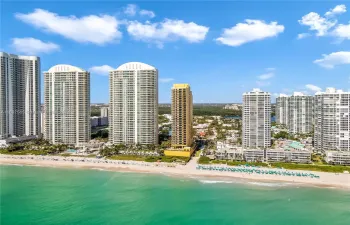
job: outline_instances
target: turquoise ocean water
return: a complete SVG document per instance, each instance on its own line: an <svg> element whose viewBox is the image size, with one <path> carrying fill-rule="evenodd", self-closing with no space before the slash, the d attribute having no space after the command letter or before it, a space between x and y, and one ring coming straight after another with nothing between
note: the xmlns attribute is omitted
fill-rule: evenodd
<svg viewBox="0 0 350 225"><path fill-rule="evenodd" d="M291 186L276 183L238 182L220 182L203 178L192 179L188 178L157 175L91 170L70 169L18 166L0 166L0 225L33 224L37 225L46 224L150 224L154 225L179 224L204 225L208 224L257 225L350 225L350 192L342 190Z"/></svg>

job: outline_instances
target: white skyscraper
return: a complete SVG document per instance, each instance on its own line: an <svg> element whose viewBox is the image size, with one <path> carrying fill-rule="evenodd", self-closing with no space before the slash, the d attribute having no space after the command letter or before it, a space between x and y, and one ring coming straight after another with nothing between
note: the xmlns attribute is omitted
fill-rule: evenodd
<svg viewBox="0 0 350 225"><path fill-rule="evenodd" d="M242 133L242 137L243 147L248 148L266 148L271 146L271 98L270 93L262 91L258 89L253 89L253 91L244 93L243 98Z"/></svg>
<svg viewBox="0 0 350 225"><path fill-rule="evenodd" d="M109 139L112 144L158 144L158 70L150 65L138 62L129 62L118 67L116 70L110 71L110 87L109 122L110 126L109 135Z"/></svg>
<svg viewBox="0 0 350 225"><path fill-rule="evenodd" d="M288 121L288 96L284 94L280 94L280 96L276 98L276 121L277 123L287 125Z"/></svg>
<svg viewBox="0 0 350 225"><path fill-rule="evenodd" d="M54 143L61 143L75 145L88 142L90 139L91 132L90 121L90 73L79 68L69 65L57 65L54 66L44 73L45 109L45 133L44 137Z"/></svg>
<svg viewBox="0 0 350 225"><path fill-rule="evenodd" d="M41 107L41 130L42 134L45 134L45 129L46 131L45 126L45 108L43 104Z"/></svg>
<svg viewBox="0 0 350 225"><path fill-rule="evenodd" d="M295 133L304 134L309 133L313 131L313 100L314 100L313 96L307 96L302 93L298 92L294 92L293 96L288 96L281 93L280 97L276 98L276 122L280 124L284 124L288 128L290 133Z"/></svg>
<svg viewBox="0 0 350 225"><path fill-rule="evenodd" d="M2 52L0 52L0 131L0 139L4 139L12 136L35 135L41 135L40 123L40 58L35 56L19 56Z"/></svg>
<svg viewBox="0 0 350 225"><path fill-rule="evenodd" d="M337 90L333 88L327 88L325 92L319 92L315 94L315 122L314 145L317 150L327 151L329 150L350 151L350 92L344 92L341 90Z"/></svg>
<svg viewBox="0 0 350 225"><path fill-rule="evenodd" d="M304 134L309 133L313 131L313 103L314 97L312 96L306 96L302 93L298 92L294 92L293 96L288 97L288 105L287 122L287 126L290 133L297 134Z"/></svg>
<svg viewBox="0 0 350 225"><path fill-rule="evenodd" d="M100 111L101 113L101 117L108 117L109 109L109 107L101 107Z"/></svg>

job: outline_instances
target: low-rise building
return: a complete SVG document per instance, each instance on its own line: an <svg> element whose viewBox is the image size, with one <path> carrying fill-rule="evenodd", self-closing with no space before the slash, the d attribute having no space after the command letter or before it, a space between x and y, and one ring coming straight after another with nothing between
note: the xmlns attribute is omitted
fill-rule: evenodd
<svg viewBox="0 0 350 225"><path fill-rule="evenodd" d="M209 124L199 124L194 126L193 127L193 128L198 129L207 129L209 126Z"/></svg>
<svg viewBox="0 0 350 225"><path fill-rule="evenodd" d="M164 155L167 156L187 157L191 157L194 151L194 148L186 146L187 145L172 145L172 147L164 151Z"/></svg>
<svg viewBox="0 0 350 225"><path fill-rule="evenodd" d="M266 156L265 160L268 162L283 162L302 163L310 163L311 161L311 155L312 155L311 151L305 150L297 151L299 150L294 150L276 149L273 149L269 150L265 150L266 152Z"/></svg>
<svg viewBox="0 0 350 225"><path fill-rule="evenodd" d="M251 149L247 150L244 150L244 157L245 161L250 162L261 162L265 161L265 152L264 150L256 149Z"/></svg>
<svg viewBox="0 0 350 225"><path fill-rule="evenodd" d="M228 104L223 107L225 109L237 110L241 110L242 106L241 104Z"/></svg>
<svg viewBox="0 0 350 225"><path fill-rule="evenodd" d="M12 137L6 139L0 140L0 148L5 148L9 146L10 144L14 144L19 143L28 142L38 138L38 136L36 135L32 135L28 136Z"/></svg>
<svg viewBox="0 0 350 225"><path fill-rule="evenodd" d="M105 145L106 143L96 140L91 140L87 143L81 143L76 146L75 147L79 149L80 150L82 151L80 152L87 152L98 151L102 149Z"/></svg>
<svg viewBox="0 0 350 225"><path fill-rule="evenodd" d="M217 149L215 153L215 158L219 160L243 160L249 162L281 162L304 163L311 163L311 158L312 152L304 148L302 144L294 142L289 142L291 143L286 144L284 148L272 149L260 150L262 149L243 149L240 147L220 142L217 142Z"/></svg>
<svg viewBox="0 0 350 225"><path fill-rule="evenodd" d="M108 117L104 117L94 116L95 117L91 117L91 127L103 126L107 126L108 124Z"/></svg>
<svg viewBox="0 0 350 225"><path fill-rule="evenodd" d="M325 159L327 163L331 164L346 165L350 165L350 152L342 151L328 151L327 150Z"/></svg>
<svg viewBox="0 0 350 225"><path fill-rule="evenodd" d="M217 142L217 149L215 153L215 158L219 160L243 160L243 149L240 147L239 147L229 144L222 142Z"/></svg>

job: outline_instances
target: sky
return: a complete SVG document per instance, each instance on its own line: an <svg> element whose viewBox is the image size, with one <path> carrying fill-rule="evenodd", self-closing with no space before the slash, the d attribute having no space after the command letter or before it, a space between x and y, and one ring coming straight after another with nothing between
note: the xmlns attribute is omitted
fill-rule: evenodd
<svg viewBox="0 0 350 225"><path fill-rule="evenodd" d="M141 62L157 67L159 74L159 103L170 103L171 86L175 83L190 83L195 103L231 103L242 102L242 93L257 88L271 93L273 99L280 94L290 94L300 92L310 95L329 87L346 90L350 90L350 1L192 1L120 1L116 2L107 0L99 1L86 0L64 1L31 1L3 0L1 7L1 37L0 50L9 53L23 55L35 55L41 57L41 71L43 72L58 64L70 64L91 72L91 103L109 103L109 82L108 71L128 62ZM43 77L41 78L43 92Z"/></svg>

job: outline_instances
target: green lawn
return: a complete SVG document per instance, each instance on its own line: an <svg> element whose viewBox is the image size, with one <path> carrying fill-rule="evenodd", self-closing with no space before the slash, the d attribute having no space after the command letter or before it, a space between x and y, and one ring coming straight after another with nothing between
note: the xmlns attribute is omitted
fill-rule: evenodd
<svg viewBox="0 0 350 225"><path fill-rule="evenodd" d="M146 156L127 155L116 155L114 156L108 157L108 159L117 160L131 160L136 161L155 162L159 162L157 161L164 162L170 162L168 163L175 162L184 162L186 163L191 159L187 157L178 157L160 156L150 156L144 157Z"/></svg>
<svg viewBox="0 0 350 225"><path fill-rule="evenodd" d="M199 157L201 152L201 150L197 150L199 151L196 151L195 157Z"/></svg>
<svg viewBox="0 0 350 225"><path fill-rule="evenodd" d="M1 149L0 152L1 154L18 155L47 155L47 151L41 150L21 150L9 152L9 151Z"/></svg>
<svg viewBox="0 0 350 225"><path fill-rule="evenodd" d="M332 165L324 165L322 164L318 165L306 164L284 163L270 163L271 167L274 168L281 168L293 170L307 170L312 171L327 172L338 173L342 173L345 171L349 171L350 173L350 166ZM249 162L218 160L211 160L207 157L205 156L201 156L198 162L200 164L226 164L231 166L244 165L245 165L267 167L269 166L265 163L257 162L251 163L253 162Z"/></svg>
<svg viewBox="0 0 350 225"><path fill-rule="evenodd" d="M312 154L312 162L317 165L327 165L324 160L320 155Z"/></svg>
<svg viewBox="0 0 350 225"><path fill-rule="evenodd" d="M266 163L258 162L253 162L237 161L221 160L213 160L209 162L212 164L226 164L230 166L248 165L251 166L258 166L267 167L267 164Z"/></svg>
<svg viewBox="0 0 350 225"><path fill-rule="evenodd" d="M141 161L145 161L146 157L139 156L133 155L116 155L112 156L106 158L108 159L115 160L126 160Z"/></svg>
<svg viewBox="0 0 350 225"><path fill-rule="evenodd" d="M342 171L350 171L350 166L332 165L318 165L304 164L284 163L271 163L271 167L280 168L290 169L295 170L306 170L323 172L342 173L344 172Z"/></svg>

